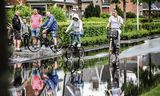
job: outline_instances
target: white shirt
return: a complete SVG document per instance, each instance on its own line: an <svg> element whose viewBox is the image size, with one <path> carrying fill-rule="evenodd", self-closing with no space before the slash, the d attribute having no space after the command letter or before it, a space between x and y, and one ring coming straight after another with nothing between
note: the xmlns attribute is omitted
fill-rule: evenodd
<svg viewBox="0 0 160 96"><path fill-rule="evenodd" d="M120 95L121 93L121 89L119 88L113 88L111 89L112 95L113 96L122 96Z"/></svg>
<svg viewBox="0 0 160 96"><path fill-rule="evenodd" d="M123 24L123 20L120 16L114 17L116 16L110 16L109 20L109 24L112 24L110 25L112 29L120 29L122 24Z"/></svg>
<svg viewBox="0 0 160 96"><path fill-rule="evenodd" d="M72 21L69 27L68 27L66 31L68 32L69 30L73 28L74 32L82 32L83 30L82 21L80 20L76 21L72 20Z"/></svg>

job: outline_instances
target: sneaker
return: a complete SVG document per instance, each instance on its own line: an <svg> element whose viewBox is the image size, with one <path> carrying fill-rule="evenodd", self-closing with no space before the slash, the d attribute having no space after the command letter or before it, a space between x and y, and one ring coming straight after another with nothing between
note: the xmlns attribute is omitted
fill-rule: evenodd
<svg viewBox="0 0 160 96"><path fill-rule="evenodd" d="M16 50L16 52L23 52L21 51L23 50L20 49Z"/></svg>
<svg viewBox="0 0 160 96"><path fill-rule="evenodd" d="M76 43L77 42L74 42L70 45L74 46Z"/></svg>
<svg viewBox="0 0 160 96"><path fill-rule="evenodd" d="M81 47L81 44L78 44L77 47Z"/></svg>

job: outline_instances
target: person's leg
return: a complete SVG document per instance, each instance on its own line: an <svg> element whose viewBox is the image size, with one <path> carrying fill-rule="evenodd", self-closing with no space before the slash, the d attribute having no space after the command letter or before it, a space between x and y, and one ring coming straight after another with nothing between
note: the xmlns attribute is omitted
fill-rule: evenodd
<svg viewBox="0 0 160 96"><path fill-rule="evenodd" d="M16 33L16 37L17 41L16 39L17 47L17 51L22 51L20 50L21 44L21 35L19 30L17 34Z"/></svg>
<svg viewBox="0 0 160 96"><path fill-rule="evenodd" d="M14 38L13 42L14 40L13 44L14 42L14 50L17 50L17 45L16 47L17 43L17 40Z"/></svg>
<svg viewBox="0 0 160 96"><path fill-rule="evenodd" d="M24 36L23 40L24 42L23 41L25 49L26 49L27 45L27 36Z"/></svg>
<svg viewBox="0 0 160 96"><path fill-rule="evenodd" d="M78 42L77 48L78 47L82 46L81 45L81 40L80 33L77 33L76 35Z"/></svg>
<svg viewBox="0 0 160 96"><path fill-rule="evenodd" d="M40 28L38 28L37 27L35 36L36 38L36 44L39 48L40 45L40 43L39 39L37 39L39 36L40 32Z"/></svg>
<svg viewBox="0 0 160 96"><path fill-rule="evenodd" d="M121 30L118 30L118 42L117 47L120 48L120 43L121 35L120 37L121 33Z"/></svg>
<svg viewBox="0 0 160 96"><path fill-rule="evenodd" d="M20 51L21 44L21 40L17 40L17 50Z"/></svg>
<svg viewBox="0 0 160 96"><path fill-rule="evenodd" d="M35 29L31 29L32 35L32 42L35 46L36 42L36 40L35 35L36 37L36 33Z"/></svg>
<svg viewBox="0 0 160 96"><path fill-rule="evenodd" d="M53 40L52 42L54 42L55 47L57 44L56 31L51 31L52 36Z"/></svg>
<svg viewBox="0 0 160 96"><path fill-rule="evenodd" d="M74 33L70 33L71 42L70 40L71 45L73 45L75 38Z"/></svg>
<svg viewBox="0 0 160 96"><path fill-rule="evenodd" d="M14 47L16 51L17 49L17 44L18 36L18 32L19 31L15 30L14 39Z"/></svg>

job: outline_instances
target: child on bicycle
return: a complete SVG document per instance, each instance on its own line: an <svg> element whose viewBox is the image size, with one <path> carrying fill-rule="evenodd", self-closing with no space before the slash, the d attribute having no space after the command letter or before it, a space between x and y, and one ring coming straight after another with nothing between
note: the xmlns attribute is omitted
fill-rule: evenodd
<svg viewBox="0 0 160 96"><path fill-rule="evenodd" d="M27 21L24 17L21 30L22 31L22 35L24 43L24 48L27 49L27 45L28 41L27 40L29 37L29 28L30 30L28 23L27 25Z"/></svg>
<svg viewBox="0 0 160 96"><path fill-rule="evenodd" d="M78 14L74 14L72 18L72 21L68 28L67 27L66 34L69 30L73 29L74 31L69 33L71 40L71 45L74 45L75 44L74 39L75 41L75 37L77 37L78 43L77 47L80 47L81 45L81 40L80 36L82 35L83 31L83 27L82 22L79 17Z"/></svg>

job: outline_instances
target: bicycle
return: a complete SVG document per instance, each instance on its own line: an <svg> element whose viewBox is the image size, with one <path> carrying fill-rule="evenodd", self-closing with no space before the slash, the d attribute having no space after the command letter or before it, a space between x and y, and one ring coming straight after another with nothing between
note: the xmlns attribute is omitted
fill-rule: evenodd
<svg viewBox="0 0 160 96"><path fill-rule="evenodd" d="M76 58L77 57L81 58L84 57L84 49L81 45L80 47L77 46L78 44L76 41L75 44L72 45L71 43L66 50L65 55L65 56L67 59L72 58ZM67 35L68 35L68 34L67 33Z"/></svg>
<svg viewBox="0 0 160 96"><path fill-rule="evenodd" d="M119 54L118 39L119 34L117 30L115 30L111 31L111 29L107 29L107 37L109 40L109 44L110 42L109 47L109 68L111 77L111 81L116 78L119 78L119 73L120 75L118 68L119 70L119 60L118 56Z"/></svg>
<svg viewBox="0 0 160 96"><path fill-rule="evenodd" d="M63 41L60 37L56 36L57 42L57 43L56 47L58 48L53 48L55 47L54 44L55 46L54 42L53 37L52 39L52 34L50 33L43 33L39 35L36 39L36 44L33 44L33 38L31 38L29 42L28 49L32 52L38 52L44 44L46 48L47 47L49 46L49 47L52 51L53 52L55 53L60 51L61 50L63 45ZM44 34L47 35L45 39L43 36Z"/></svg>
<svg viewBox="0 0 160 96"><path fill-rule="evenodd" d="M69 72L73 73L77 71L82 70L84 67L84 60L79 58L77 62L77 60L75 61L69 60L67 59L66 63L65 61L65 66Z"/></svg>

